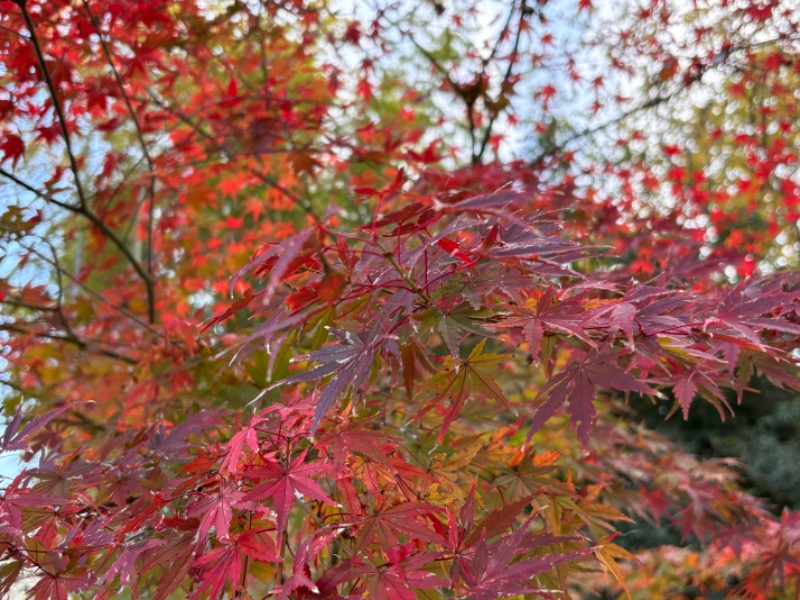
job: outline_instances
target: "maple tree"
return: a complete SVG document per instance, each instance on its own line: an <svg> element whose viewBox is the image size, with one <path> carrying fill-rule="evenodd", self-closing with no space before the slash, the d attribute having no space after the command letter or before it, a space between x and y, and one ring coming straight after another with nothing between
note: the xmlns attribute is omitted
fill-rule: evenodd
<svg viewBox="0 0 800 600"><path fill-rule="evenodd" d="M645 399L684 419L705 402L729 419L759 374L779 387L799 390L800 285L790 250L797 245L796 102L792 90L800 66L797 12L789 2L708 0L679 11L663 0L632 6L611 27L598 2L520 1L489 7L473 2L341 6L302 0L259 2L0 0L0 139L2 190L0 295L6 423L0 449L31 461L0 490L0 597L23 592L34 598L143 596L157 598L483 598L579 595L795 597L800 589L800 515L787 509L779 514L745 489L734 461L693 457L642 424L629 398ZM618 532L630 521L675 529L686 544L633 549ZM697 110L704 84L718 92L702 112L720 122L690 136L659 110ZM586 49L609 56L600 75L580 60ZM537 147L512 158L516 132L530 133ZM617 85L643 77L640 97L626 101ZM590 98L585 117L558 112ZM569 27L586 28L576 46Z"/></svg>

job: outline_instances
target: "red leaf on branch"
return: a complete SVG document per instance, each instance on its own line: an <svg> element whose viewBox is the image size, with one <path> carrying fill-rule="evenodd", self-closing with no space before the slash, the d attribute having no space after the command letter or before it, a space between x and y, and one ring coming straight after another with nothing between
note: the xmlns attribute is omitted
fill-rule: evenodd
<svg viewBox="0 0 800 600"><path fill-rule="evenodd" d="M337 505L310 476L322 473L330 473L334 468L330 465L317 463L306 464L305 460L309 450L305 450L286 467L267 459L262 466L246 471L246 476L261 483L242 497L242 501L260 501L266 499L272 499L277 518L278 536L278 542L279 546L288 521L290 510L297 499L305 497L332 505Z"/></svg>

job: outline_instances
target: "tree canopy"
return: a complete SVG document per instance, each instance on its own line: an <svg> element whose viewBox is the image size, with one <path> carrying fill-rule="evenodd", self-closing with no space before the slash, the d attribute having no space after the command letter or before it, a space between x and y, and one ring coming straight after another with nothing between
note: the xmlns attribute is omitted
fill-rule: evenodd
<svg viewBox="0 0 800 600"><path fill-rule="evenodd" d="M558 0L383 2L204 0L0 0L0 386L6 424L0 449L27 462L0 484L0 596L36 598L380 598L795 598L800 592L800 514L779 494L762 500L734 458L694 455L655 428L647 404L666 418L723 422L758 402L757 388L800 391L799 142L800 13L791 0L626 1ZM637 541L645 530L660 530L667 537Z"/></svg>

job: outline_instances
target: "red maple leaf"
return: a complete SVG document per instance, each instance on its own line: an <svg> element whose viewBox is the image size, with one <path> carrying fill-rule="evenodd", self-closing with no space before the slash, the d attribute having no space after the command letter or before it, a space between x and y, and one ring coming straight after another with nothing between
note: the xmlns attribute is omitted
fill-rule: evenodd
<svg viewBox="0 0 800 600"><path fill-rule="evenodd" d="M367 547L377 536L381 548L387 551L399 545L398 535L402 535L410 539L415 539L438 543L446 542L423 517L443 511L440 507L421 502L406 502L393 506L385 506L378 509L373 513L355 521L355 525L359 527L357 535L359 548Z"/></svg>
<svg viewBox="0 0 800 600"><path fill-rule="evenodd" d="M263 529L251 529L215 548L197 558L191 567L198 569L198 578L200 582L190 600L198 599L208 589L210 598L220 598L223 587L229 580L233 590L238 590L241 580L242 555L262 562L277 563L282 561L275 553L271 540Z"/></svg>
<svg viewBox="0 0 800 600"><path fill-rule="evenodd" d="M356 588L362 595L379 600L415 600L419 597L414 590L441 589L448 586L449 581L423 568L439 557L436 553L411 554L413 544L398 545L386 550L388 561L376 564L357 558L345 563L341 569L346 575L347 579L361 579Z"/></svg>
<svg viewBox="0 0 800 600"><path fill-rule="evenodd" d="M25 149L25 145L21 137L12 133L6 132L3 136L4 140L0 144L0 149L3 153L3 161L10 159L12 160L12 168L16 168L18 162L24 155Z"/></svg>
<svg viewBox="0 0 800 600"><path fill-rule="evenodd" d="M550 595L546 591L531 583L531 578L551 570L561 564L574 561L591 553L590 549L581 550L558 554L548 554L529 557L514 561L518 556L531 550L526 544L526 534L530 519L512 534L491 545L487 545L485 533L481 539L472 559L466 564L463 572L465 581L469 587L469 597L474 600L490 600L526 594Z"/></svg>
<svg viewBox="0 0 800 600"><path fill-rule="evenodd" d="M240 457L244 447L247 446L252 452L257 452L259 448L257 426L266 420L265 418L253 416L249 424L243 428L232 437L226 445L228 452L220 468L221 472L232 472L237 470Z"/></svg>
<svg viewBox="0 0 800 600"><path fill-rule="evenodd" d="M597 412L594 406L595 388L623 391L635 391L646 394L655 394L655 390L630 375L616 365L612 353L595 353L590 355L581 362L575 362L568 368L554 376L541 390L536 400L537 409L532 420L529 438L546 422L561 405L566 404L572 423L583 446L587 449L593 420Z"/></svg>
<svg viewBox="0 0 800 600"><path fill-rule="evenodd" d="M296 499L300 497L308 497L332 505L337 505L314 480L308 476L315 474L333 472L333 466L325 464L304 464L309 449L306 449L287 466L268 460L259 468L247 471L246 476L263 482L243 497L243 501L260 501L268 498L272 499L277 516L278 536L278 544L282 543L282 535L288 521L289 513Z"/></svg>

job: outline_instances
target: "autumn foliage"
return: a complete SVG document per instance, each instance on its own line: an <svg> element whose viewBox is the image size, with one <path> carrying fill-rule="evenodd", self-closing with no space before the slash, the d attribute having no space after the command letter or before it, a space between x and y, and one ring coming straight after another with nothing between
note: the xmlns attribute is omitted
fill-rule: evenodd
<svg viewBox="0 0 800 600"><path fill-rule="evenodd" d="M790 0L625 3L618 15L599 1L518 0L506 3L128 0L0 1L0 332L6 424L0 450L28 462L6 473L0 490L0 596L36 598L379 598L793 598L800 594L800 512L778 509L746 490L737 461L695 457L644 425L631 399L653 401L671 419L687 418L703 403L727 420L759 381L799 391L800 283L798 267L800 16ZM671 530L682 542L636 547L619 532L635 527Z"/></svg>

